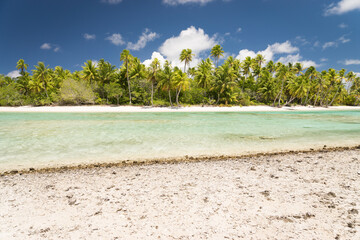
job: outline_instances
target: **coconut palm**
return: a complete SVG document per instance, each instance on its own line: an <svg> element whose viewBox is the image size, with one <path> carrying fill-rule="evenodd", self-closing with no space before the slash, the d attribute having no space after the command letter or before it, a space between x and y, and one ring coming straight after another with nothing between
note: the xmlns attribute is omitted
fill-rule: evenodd
<svg viewBox="0 0 360 240"><path fill-rule="evenodd" d="M24 60L22 59L20 59L17 63L16 69L17 68L19 71L20 69L20 74L23 75L24 75L26 70L27 70L28 66L28 64L25 64Z"/></svg>
<svg viewBox="0 0 360 240"><path fill-rule="evenodd" d="M160 64L159 60L156 58L155 58L150 65L150 67L148 69L148 79L151 83L151 104L153 107L153 102L154 88L154 84L158 81L160 68L161 67Z"/></svg>
<svg viewBox="0 0 360 240"><path fill-rule="evenodd" d="M48 93L48 87L52 86L51 85L50 80L51 82L49 70L48 66L44 66L46 65L42 62L38 62L38 65L35 65L35 69L33 71L33 77L35 81L37 81L38 84L41 84L46 93L46 97L49 98Z"/></svg>
<svg viewBox="0 0 360 240"><path fill-rule="evenodd" d="M94 81L95 82L98 76L97 68L96 67L94 63L90 60L88 60L88 61L84 63L83 70L82 69L83 75L83 79L87 80L89 83L91 87Z"/></svg>
<svg viewBox="0 0 360 240"><path fill-rule="evenodd" d="M166 60L165 65L164 63L164 68L159 74L159 84L160 88L164 91L168 91L169 98L169 102L172 107L171 93L172 88L173 89L174 82L173 84L173 77L174 73L172 69L171 64Z"/></svg>
<svg viewBox="0 0 360 240"><path fill-rule="evenodd" d="M129 67L132 56L131 57L129 50L125 49L124 49L121 54L120 57L120 61L124 61L123 62L125 66L126 72L127 84L128 82L129 99L130 99L129 102L130 106L132 104L131 89L129 75Z"/></svg>
<svg viewBox="0 0 360 240"><path fill-rule="evenodd" d="M192 61L192 57L196 54L193 54L191 49L183 49L180 55L180 58L179 58L181 62L184 62L184 74L186 71L186 67L188 64L190 68L190 62Z"/></svg>
<svg viewBox="0 0 360 240"><path fill-rule="evenodd" d="M177 69L173 77L174 82L178 90L177 89L176 98L176 103L179 107L179 97L181 90L185 91L190 85L190 78L188 78L187 74L179 69Z"/></svg>
<svg viewBox="0 0 360 240"><path fill-rule="evenodd" d="M212 48L211 53L211 55L214 59L216 64L216 68L218 67L219 57L220 59L221 55L222 57L224 52L223 49L220 45L216 45Z"/></svg>

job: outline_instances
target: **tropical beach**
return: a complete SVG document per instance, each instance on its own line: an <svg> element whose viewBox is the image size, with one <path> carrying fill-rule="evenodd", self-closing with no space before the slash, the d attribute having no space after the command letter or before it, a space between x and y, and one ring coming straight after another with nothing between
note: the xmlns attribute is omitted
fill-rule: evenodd
<svg viewBox="0 0 360 240"><path fill-rule="evenodd" d="M359 44L360 0L277 1L173 0L140 1L120 0L53 0L2 0L0 7L0 240L47 239L260 239L341 239L360 239L360 74Z"/></svg>

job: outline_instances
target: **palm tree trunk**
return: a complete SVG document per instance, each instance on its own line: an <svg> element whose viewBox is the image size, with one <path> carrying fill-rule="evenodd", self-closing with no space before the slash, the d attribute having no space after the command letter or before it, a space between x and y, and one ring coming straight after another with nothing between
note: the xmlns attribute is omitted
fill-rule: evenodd
<svg viewBox="0 0 360 240"><path fill-rule="evenodd" d="M282 81L282 84L279 98L278 103L278 108L280 105L280 103L283 91L284 83L284 81Z"/></svg>
<svg viewBox="0 0 360 240"><path fill-rule="evenodd" d="M171 106L173 106L172 103L171 97L171 93L170 89L168 90L169 96L169 101Z"/></svg>
<svg viewBox="0 0 360 240"><path fill-rule="evenodd" d="M331 106L333 102L338 94L340 88L338 87L337 91L334 96L332 100L329 104Z"/></svg>
<svg viewBox="0 0 360 240"><path fill-rule="evenodd" d="M128 61L126 61L126 72L128 85L129 95L129 99L130 99L129 103L131 106L132 102L131 93L131 89L129 77L128 72Z"/></svg>
<svg viewBox="0 0 360 240"><path fill-rule="evenodd" d="M177 93L176 98L176 102L179 107L179 102L178 101L181 90L181 87L179 87L179 91Z"/></svg>
<svg viewBox="0 0 360 240"><path fill-rule="evenodd" d="M315 98L313 106L315 107L317 102L320 91L320 87L316 95L316 98Z"/></svg>
<svg viewBox="0 0 360 240"><path fill-rule="evenodd" d="M152 85L151 98L151 104L153 107L153 90L154 84L152 80Z"/></svg>

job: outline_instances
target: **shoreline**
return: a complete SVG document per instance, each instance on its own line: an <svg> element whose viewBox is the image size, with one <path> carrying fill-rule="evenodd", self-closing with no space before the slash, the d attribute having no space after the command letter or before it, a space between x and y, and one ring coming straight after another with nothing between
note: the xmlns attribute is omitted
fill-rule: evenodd
<svg viewBox="0 0 360 240"><path fill-rule="evenodd" d="M304 106L284 107L280 108L263 105L255 106L247 106L239 107L241 106L226 107L204 106L176 107L162 107L140 106L120 106L98 105L86 105L84 106L43 106L37 107L31 106L9 107L0 107L0 113L9 112L43 112L66 113L72 113L70 112L79 113L120 113L143 112L273 112L296 111L331 111L354 110L360 110L360 106L329 106L328 108L320 107Z"/></svg>
<svg viewBox="0 0 360 240"><path fill-rule="evenodd" d="M47 167L38 167L40 168L33 167L9 170L4 171L0 173L0 177L11 175L21 175L25 174L42 173L51 173L81 170L94 169L103 169L116 167L145 166L156 165L177 164L195 162L212 162L228 160L237 160L249 158L280 156L302 154L317 153L338 152L356 150L360 150L360 145L355 145L349 146L326 147L315 149L310 148L309 150L290 150L274 152L268 152L239 155L234 156L232 155L208 156L187 156L183 157L150 159L138 160L126 160L115 162L108 162L86 163L79 164L73 165L63 165Z"/></svg>

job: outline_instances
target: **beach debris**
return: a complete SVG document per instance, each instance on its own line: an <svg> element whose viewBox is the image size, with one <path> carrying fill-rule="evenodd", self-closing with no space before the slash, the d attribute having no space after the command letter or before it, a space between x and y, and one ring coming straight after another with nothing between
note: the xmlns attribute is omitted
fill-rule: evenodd
<svg viewBox="0 0 360 240"><path fill-rule="evenodd" d="M253 165L250 169L252 171L256 171L256 169Z"/></svg>

